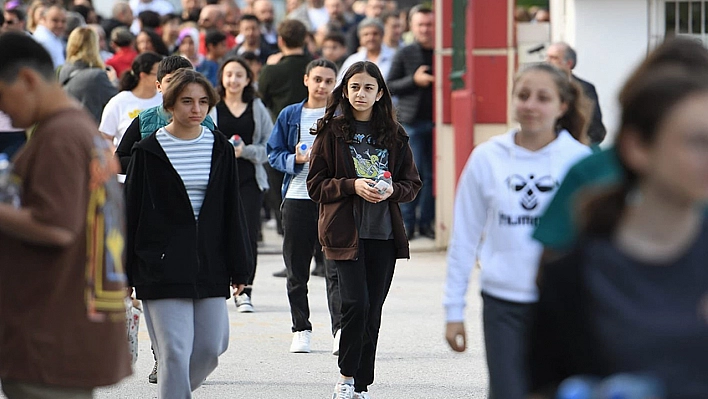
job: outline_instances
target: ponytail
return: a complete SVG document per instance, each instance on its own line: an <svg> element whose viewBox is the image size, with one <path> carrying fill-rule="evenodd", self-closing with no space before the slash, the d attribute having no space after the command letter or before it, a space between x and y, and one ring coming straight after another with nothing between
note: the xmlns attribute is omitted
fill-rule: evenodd
<svg viewBox="0 0 708 399"><path fill-rule="evenodd" d="M568 131L576 140L584 144L588 144L589 140L587 135L592 107L591 100L585 95L583 90L579 83L574 81L569 81L558 88L561 95L561 100L567 104L567 109L563 116L557 121L557 126Z"/></svg>
<svg viewBox="0 0 708 399"><path fill-rule="evenodd" d="M125 71L120 78L119 87L119 91L131 91L137 87L140 81L140 73L150 73L154 65L162 60L162 56L153 52L146 52L138 55L133 61L130 70Z"/></svg>

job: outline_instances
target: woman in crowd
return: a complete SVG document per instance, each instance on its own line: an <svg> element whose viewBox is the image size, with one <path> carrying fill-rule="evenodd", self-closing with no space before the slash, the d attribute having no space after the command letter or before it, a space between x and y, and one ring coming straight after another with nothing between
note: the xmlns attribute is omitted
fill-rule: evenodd
<svg viewBox="0 0 708 399"><path fill-rule="evenodd" d="M240 141L236 143L234 149L239 169L240 192L246 214L254 266L254 272L250 277L242 294L234 297L239 312L253 312L252 298L252 286L257 263L257 245L260 228L260 211L263 201L263 193L269 188L264 164L267 160L266 147L273 125L269 112L258 96L253 86L254 78L253 73L242 58L227 58L218 71L218 92L222 99L214 108L216 115L212 116L220 130L230 138L235 135L240 136Z"/></svg>
<svg viewBox="0 0 708 399"><path fill-rule="evenodd" d="M171 54L161 36L151 29L147 28L143 28L137 36L136 39L136 47L139 54L147 52L154 52L163 56L167 56Z"/></svg>
<svg viewBox="0 0 708 399"><path fill-rule="evenodd" d="M334 399L369 398L368 387L374 382L374 365L383 305L392 282L396 260L400 258L409 258L409 248L399 204L412 201L422 186L413 158L407 134L397 122L390 94L379 69L374 63L364 61L353 64L345 73L341 83L333 92L324 117L318 121L309 166L307 186L310 197L319 204L319 239L326 257L333 261L338 273L342 315L339 360L340 377L335 387ZM377 177L390 172L391 183L381 191L374 187Z"/></svg>
<svg viewBox="0 0 708 399"><path fill-rule="evenodd" d="M708 51L700 43L685 39L673 39L664 43L647 58L626 84L620 95L621 121L615 149L622 169L620 182L595 190L594 195L576 207L581 221L581 234L574 249L566 256L544 265L539 277L540 296L531 337L530 368L532 391L542 397L551 393L564 378L580 374L603 377L618 373L634 373L653 376L664 386L666 398L708 398L708 282L706 263L708 256L708 224L704 207L708 200L708 88Z"/></svg>
<svg viewBox="0 0 708 399"><path fill-rule="evenodd" d="M206 58L202 55L198 53L200 40L199 37L199 31L193 27L186 27L181 30L177 41L178 51L180 55L188 59L196 70Z"/></svg>
<svg viewBox="0 0 708 399"><path fill-rule="evenodd" d="M229 323L225 299L230 296L230 286L239 295L252 271L252 257L238 183L238 168L233 148L223 135L200 126L210 109L216 104L218 97L208 81L198 72L188 69L180 69L172 75L172 80L164 95L164 107L172 116L172 121L135 145L126 181L127 237L126 269L129 285L135 288L136 297L142 300L149 334L158 360L158 398L191 398L191 392L197 389L217 366L219 356L227 349L229 338Z"/></svg>
<svg viewBox="0 0 708 399"><path fill-rule="evenodd" d="M79 27L72 31L68 38L66 56L66 62L61 68L58 79L67 93L78 100L91 114L99 124L104 109L111 98L117 94L118 90L111 82L108 74L110 72L115 80L115 71L111 68L108 73L99 52L98 37L94 30L89 27Z"/></svg>
<svg viewBox="0 0 708 399"><path fill-rule="evenodd" d="M466 347L464 319L465 299L471 272L478 259L481 265L481 286L483 302L483 323L487 363L489 371L489 398L524 398L528 390L526 370L526 340L530 329L533 305L538 296L535 281L542 246L530 238L536 223L568 169L578 160L592 152L585 144L588 106L579 86L570 82L564 73L549 64L533 65L520 72L514 81L512 107L518 127L479 146L473 151L459 180L453 216L453 229L448 254L448 270L444 299L447 315L446 339L454 351L464 351Z"/></svg>
<svg viewBox="0 0 708 399"><path fill-rule="evenodd" d="M162 58L158 53L148 52L137 56L132 63L130 70L125 72L120 79L119 88L120 92L108 101L102 113L99 130L117 145L120 141L125 131L140 111L162 104L162 95L157 90L156 85L158 64Z"/></svg>

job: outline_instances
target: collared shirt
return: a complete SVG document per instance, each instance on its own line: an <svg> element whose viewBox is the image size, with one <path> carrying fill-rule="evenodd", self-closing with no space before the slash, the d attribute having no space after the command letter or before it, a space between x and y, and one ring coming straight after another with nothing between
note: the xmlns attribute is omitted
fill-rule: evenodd
<svg viewBox="0 0 708 399"><path fill-rule="evenodd" d="M392 64L392 61L396 51L385 45L382 45L378 58L375 62L367 57L367 49L362 49L348 57L344 62L340 69L337 81L337 85L340 83L348 68L355 63L361 61L370 61L375 63L379 68L384 79L387 77Z"/></svg>
<svg viewBox="0 0 708 399"><path fill-rule="evenodd" d="M65 50L63 41L46 27L42 25L38 25L33 35L34 39L38 42L47 50L51 57L54 65L54 70L65 63Z"/></svg>

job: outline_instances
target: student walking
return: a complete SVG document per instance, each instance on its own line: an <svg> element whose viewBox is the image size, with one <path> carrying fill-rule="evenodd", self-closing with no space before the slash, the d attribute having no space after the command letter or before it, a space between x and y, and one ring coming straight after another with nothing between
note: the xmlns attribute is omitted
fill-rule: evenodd
<svg viewBox="0 0 708 399"><path fill-rule="evenodd" d="M615 151L620 167L620 176L615 185L606 185L575 207L580 217L579 237L570 253L544 265L539 277L540 296L530 342L530 369L532 392L541 395L551 392L567 377L582 374L600 378L619 373L636 373L656 377L665 390L665 398L699 398L708 397L708 278L706 266L708 233L705 205L708 200L708 117L705 111L708 106L708 50L699 44L679 40L666 41L650 55L627 82L620 94L621 120Z"/></svg>
<svg viewBox="0 0 708 399"><path fill-rule="evenodd" d="M222 134L213 132L201 125L209 110L217 101L217 94L206 79L198 72L188 69L180 69L172 75L172 82L164 94L163 108L172 114L172 121L135 145L126 180L126 195L128 220L127 271L130 286L135 287L136 297L142 300L149 334L158 359L158 398L190 398L192 393L217 366L219 357L228 347L229 325L225 299L230 297L230 284L239 295L252 271L252 258L244 214L239 193L238 170L233 148Z"/></svg>
<svg viewBox="0 0 708 399"><path fill-rule="evenodd" d="M261 218L260 213L263 203L264 192L269 189L268 180L264 165L267 161L266 148L273 126L269 111L258 97L254 85L254 76L245 60L237 57L232 57L225 60L218 72L218 83L217 90L221 98L213 111L213 117L222 132L230 139L237 134L241 140L234 146L234 152L237 159L240 185L239 189L245 212L254 267L253 272L248 279L246 287L240 295L234 297L238 312L249 313L254 311L252 303L252 289L257 263L257 245L259 233L261 229Z"/></svg>
<svg viewBox="0 0 708 399"><path fill-rule="evenodd" d="M534 227L568 169L578 160L591 152L586 144L587 106L580 87L570 82L565 74L550 64L533 65L519 73L514 82L512 108L520 126L477 147L471 155L459 181L455 203L453 229L448 255L448 271L444 297L447 319L446 338L452 349L460 352L466 349L464 318L465 299L471 271L478 259L481 265L481 284L483 303L483 323L489 379L489 397L494 399L523 398L527 392L525 343L530 329L532 305L538 298L535 280L542 247L530 237ZM485 239L480 248L480 240L484 234Z"/></svg>
<svg viewBox="0 0 708 399"><path fill-rule="evenodd" d="M318 225L319 239L326 257L334 262L338 274L341 299L342 325L339 358L340 378L335 386L334 399L369 398L368 387L374 382L374 365L383 305L392 281L397 258L409 258L409 247L399 203L412 201L422 186L405 131L396 121L392 100L381 72L374 63L363 61L354 64L346 71L340 84L334 91L324 117L318 122L307 181L308 191L312 199L320 204ZM389 172L392 181L384 191L374 187L377 177Z"/></svg>
<svg viewBox="0 0 708 399"><path fill-rule="evenodd" d="M287 274L287 289L291 312L293 337L289 352L295 353L309 353L312 328L309 318L310 313L307 295L311 261L317 237L318 204L310 199L307 188L307 180L311 150L315 137L309 132L315 128L318 120L324 116L327 100L335 85L337 70L332 62L322 59L309 62L305 69L304 82L309 95L305 101L285 107L278 116L268 143L268 159L273 168L284 173L282 192L282 216L284 233L283 244L283 256ZM336 285L327 284L333 330L335 337L334 351L338 346L336 340L340 317L338 305L339 291Z"/></svg>

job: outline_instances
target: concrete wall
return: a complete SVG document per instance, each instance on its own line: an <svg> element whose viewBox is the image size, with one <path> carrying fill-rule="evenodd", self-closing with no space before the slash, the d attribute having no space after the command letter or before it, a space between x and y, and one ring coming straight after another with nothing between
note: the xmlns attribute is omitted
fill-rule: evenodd
<svg viewBox="0 0 708 399"><path fill-rule="evenodd" d="M627 77L639 62L646 56L650 40L649 27L650 13L650 1L644 0L554 0L551 5L552 19L552 37L554 41L561 40L565 41L575 48L578 54L578 64L574 72L577 76L594 84L598 92L604 123L608 131L608 143L613 137L619 122L620 112L617 101L618 93Z"/></svg>

